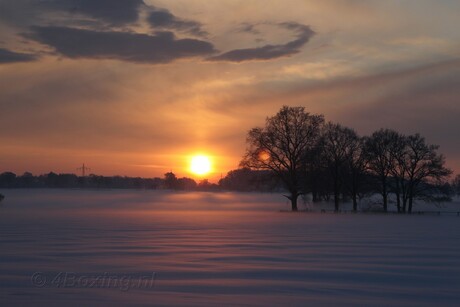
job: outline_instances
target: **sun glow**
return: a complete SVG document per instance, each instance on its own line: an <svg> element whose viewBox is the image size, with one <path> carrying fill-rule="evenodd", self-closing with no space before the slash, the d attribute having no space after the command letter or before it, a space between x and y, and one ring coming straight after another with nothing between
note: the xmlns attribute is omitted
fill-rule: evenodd
<svg viewBox="0 0 460 307"><path fill-rule="evenodd" d="M191 158L190 167L190 171L195 174L198 175L203 175L208 174L211 170L211 163L210 159L206 156L202 155L196 155Z"/></svg>

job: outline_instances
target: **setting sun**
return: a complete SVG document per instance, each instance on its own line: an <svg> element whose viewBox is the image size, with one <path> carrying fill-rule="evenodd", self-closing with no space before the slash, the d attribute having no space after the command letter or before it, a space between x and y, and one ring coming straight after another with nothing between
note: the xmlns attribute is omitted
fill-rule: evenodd
<svg viewBox="0 0 460 307"><path fill-rule="evenodd" d="M200 155L195 155L197 156L193 156L191 160L190 167L191 172L197 175L204 175L210 172L211 170L211 163L210 159L206 156Z"/></svg>

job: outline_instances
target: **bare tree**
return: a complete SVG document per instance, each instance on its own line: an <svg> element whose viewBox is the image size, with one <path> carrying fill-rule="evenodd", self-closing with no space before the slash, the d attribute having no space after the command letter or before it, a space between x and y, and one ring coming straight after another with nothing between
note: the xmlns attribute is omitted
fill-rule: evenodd
<svg viewBox="0 0 460 307"><path fill-rule="evenodd" d="M312 193L312 201L317 202L323 199L328 199L330 194L330 185L325 160L322 154L322 149L319 145L309 151L304 159L304 163L303 167L304 173L304 193Z"/></svg>
<svg viewBox="0 0 460 307"><path fill-rule="evenodd" d="M346 169L350 162L349 160L353 155L359 141L359 139L355 131L349 128L344 127L339 124L329 123L325 125L322 135L320 145L322 149L322 155L326 163L333 185L334 197L335 211L339 211L339 199L340 193L343 189Z"/></svg>
<svg viewBox="0 0 460 307"><path fill-rule="evenodd" d="M254 169L265 169L270 170L281 179L290 194L286 196L291 202L292 211L298 211L297 202L298 196L302 194L302 171L303 161L307 155L308 151L315 147L320 136L321 127L324 123L324 119L322 115L312 115L306 112L304 107L293 107L283 106L275 116L266 118L265 128L253 128L248 133L246 142L247 146L246 152L240 164L244 167L248 167Z"/></svg>
<svg viewBox="0 0 460 307"><path fill-rule="evenodd" d="M396 196L397 206L397 211L401 212L405 210L402 204L406 203L406 200L408 196L407 178L408 174L408 166L407 137L403 135L398 133L397 135L393 135L392 142L390 146L391 168L390 172L392 177L391 180L392 185L391 187Z"/></svg>
<svg viewBox="0 0 460 307"><path fill-rule="evenodd" d="M367 162L366 155L364 151L364 138L360 138L355 134L350 141L348 152L346 159L346 164L347 168L346 173L346 186L351 196L353 203L353 211L357 212L358 201L358 197L362 197L362 188L364 180L366 174Z"/></svg>
<svg viewBox="0 0 460 307"><path fill-rule="evenodd" d="M399 137L398 133L392 130L386 129L382 129L375 132L369 137L366 138L365 143L365 150L368 162L368 170L378 178L380 187L378 192L382 195L383 201L383 208L385 212L388 211L389 180L391 175L391 172L394 166L394 157L392 148Z"/></svg>
<svg viewBox="0 0 460 307"><path fill-rule="evenodd" d="M426 144L425 139L418 134L407 136L407 158L406 158L408 174L407 183L408 197L408 212L412 212L413 203L414 199L418 197L429 199L435 195L432 195L439 192L429 193L433 186L441 186L445 180L452 172L451 170L445 167L445 159L443 155L436 153L440 146ZM405 212L406 204L406 200L404 200L403 209Z"/></svg>

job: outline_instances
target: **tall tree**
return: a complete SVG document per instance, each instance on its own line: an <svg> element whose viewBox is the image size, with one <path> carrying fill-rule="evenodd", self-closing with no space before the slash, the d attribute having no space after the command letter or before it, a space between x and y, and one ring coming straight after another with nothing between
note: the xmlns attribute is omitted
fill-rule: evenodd
<svg viewBox="0 0 460 307"><path fill-rule="evenodd" d="M407 153L408 185L408 212L412 212L413 202L415 198L420 197L427 199L431 198L433 193L425 193L428 191L434 186L441 186L452 172L451 170L445 167L445 159L443 155L436 153L440 146L436 145L430 145L426 143L425 139L418 134L407 136Z"/></svg>
<svg viewBox="0 0 460 307"><path fill-rule="evenodd" d="M397 210L399 212L405 211L403 204L405 203L408 196L407 180L408 172L408 160L407 144L408 140L406 136L399 133L392 138L392 142L390 146L390 154L392 165L390 172L392 177L391 180L391 190L396 194Z"/></svg>
<svg viewBox="0 0 460 307"><path fill-rule="evenodd" d="M326 163L333 186L334 196L335 211L339 211L339 201L340 193L343 189L346 169L348 165L348 160L356 148L359 138L354 130L342 126L339 124L327 123L324 128L321 139L320 146L322 150L322 155Z"/></svg>
<svg viewBox="0 0 460 307"><path fill-rule="evenodd" d="M321 128L324 122L323 115L312 115L305 111L305 107L293 107L283 106L277 114L266 119L265 127L261 128L260 127L251 129L248 133L246 142L247 146L246 152L241 162L241 167L248 167L254 169L264 169L271 170L275 175L279 177L290 194L286 196L291 202L292 211L298 211L297 201L298 196L302 194L302 169L303 161L307 155L308 151L315 147L319 139Z"/></svg>
<svg viewBox="0 0 460 307"><path fill-rule="evenodd" d="M383 199L383 208L385 212L388 211L389 177L390 179L391 172L394 166L394 157L392 153L392 148L399 137L399 134L395 131L387 129L382 129L375 132L369 137L366 138L365 143L365 150L368 162L368 170L378 178L380 187L379 191Z"/></svg>
<svg viewBox="0 0 460 307"><path fill-rule="evenodd" d="M364 181L366 173L367 163L366 155L364 149L364 138L360 138L356 133L355 135L351 140L349 145L348 154L346 158L346 186L351 196L353 203L353 211L357 212L358 202L358 197L361 197L363 186Z"/></svg>
<svg viewBox="0 0 460 307"><path fill-rule="evenodd" d="M304 159L304 163L303 167L304 173L304 193L312 193L312 201L317 202L323 199L328 199L330 192L330 185L325 160L322 154L322 149L318 144L315 148L309 151Z"/></svg>

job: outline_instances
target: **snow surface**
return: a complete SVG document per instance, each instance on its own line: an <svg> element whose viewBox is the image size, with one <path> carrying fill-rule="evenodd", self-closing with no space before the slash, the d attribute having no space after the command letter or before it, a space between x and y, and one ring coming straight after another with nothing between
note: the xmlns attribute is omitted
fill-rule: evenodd
<svg viewBox="0 0 460 307"><path fill-rule="evenodd" d="M460 217L453 215L333 214L279 212L290 208L285 198L278 194L228 193L172 193L161 191L126 191L50 190L2 190L6 198L0 206L0 306L102 306L168 306L172 305L203 306L385 306L458 306L460 299ZM156 274L155 286L150 289L131 289L124 291L114 288L57 287L52 285L41 288L32 285L31 277L34 272L42 272L48 276L63 272L74 272L80 275L96 276L108 272L113 274L142 275ZM457 211L460 206L457 202L449 205Z"/></svg>

